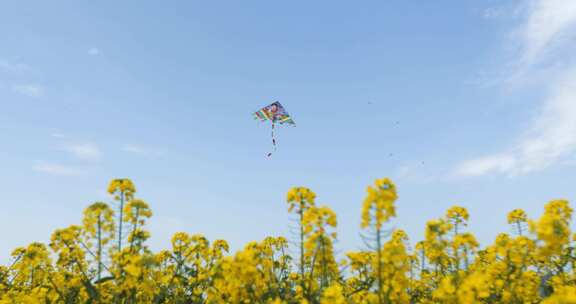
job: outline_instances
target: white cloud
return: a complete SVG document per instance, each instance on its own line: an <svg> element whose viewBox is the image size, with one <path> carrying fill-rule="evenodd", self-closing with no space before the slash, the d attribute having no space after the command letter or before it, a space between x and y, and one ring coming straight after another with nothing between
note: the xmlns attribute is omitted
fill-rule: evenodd
<svg viewBox="0 0 576 304"><path fill-rule="evenodd" d="M75 158L81 161L98 161L102 154L99 147L96 144L87 142L79 143L61 141L56 150L61 151L71 154ZM37 164L33 166L33 170L39 172L52 175L69 176L77 176L85 174L87 172L86 168L82 168L75 166L70 166L67 164L57 163L41 161L37 161ZM49 135L60 140L61 140L67 137L63 134L54 132Z"/></svg>
<svg viewBox="0 0 576 304"><path fill-rule="evenodd" d="M140 145L130 144L126 144L122 146L122 151L130 153L138 154L146 156L150 156L155 157L160 156L165 153L162 150L150 148L148 147L144 147Z"/></svg>
<svg viewBox="0 0 576 304"><path fill-rule="evenodd" d="M455 174L462 176L478 176L483 175L489 172L495 172L504 173L509 171L514 165L516 161L514 157L506 154L500 155L492 155L471 160L465 162L460 165L456 170Z"/></svg>
<svg viewBox="0 0 576 304"><path fill-rule="evenodd" d="M482 14L484 18L491 19L499 18L504 16L506 13L506 9L501 7L492 7L485 9Z"/></svg>
<svg viewBox="0 0 576 304"><path fill-rule="evenodd" d="M414 175L417 169L414 165L403 165L399 167L398 167L396 171L397 171L397 176L400 178L406 178Z"/></svg>
<svg viewBox="0 0 576 304"><path fill-rule="evenodd" d="M520 35L514 35L519 40L521 52L516 71L512 71L515 76L520 75L522 82L534 83L547 89L548 94L537 114L533 119L530 128L516 139L513 144L502 152L466 161L457 166L455 173L460 176L478 176L494 173L512 176L542 170L556 164L562 163L576 152L576 63L576 55L574 51L576 32L576 1L554 0L535 0L527 2L525 20L516 31ZM540 72L546 71L546 78L542 78ZM572 37L568 41L564 37Z"/></svg>
<svg viewBox="0 0 576 304"><path fill-rule="evenodd" d="M0 59L0 70L4 70L4 71L20 73L30 70L30 68L28 65L21 63Z"/></svg>
<svg viewBox="0 0 576 304"><path fill-rule="evenodd" d="M148 152L142 147L137 145L129 144L125 144L122 148L123 151L133 153L142 154Z"/></svg>
<svg viewBox="0 0 576 304"><path fill-rule="evenodd" d="M30 84L22 84L20 85L15 85L13 86L13 90L18 93L25 95L29 97L37 98L42 97L45 95L45 90L42 86Z"/></svg>
<svg viewBox="0 0 576 304"><path fill-rule="evenodd" d="M422 179L426 175L424 171L424 166L423 162L409 162L411 163L407 163L403 164L396 168L396 175L398 179L409 179L413 180L418 179Z"/></svg>
<svg viewBox="0 0 576 304"><path fill-rule="evenodd" d="M83 171L77 168L67 166L58 164L44 163L34 165L33 170L35 171L51 175L66 176L78 176L83 174Z"/></svg>
<svg viewBox="0 0 576 304"><path fill-rule="evenodd" d="M63 145L62 149L72 154L77 158L82 160L93 161L99 160L102 154L99 147L95 144L91 143L70 143Z"/></svg>
<svg viewBox="0 0 576 304"><path fill-rule="evenodd" d="M65 135L61 133L58 133L54 132L56 133L51 133L50 136L56 138L63 138L67 137Z"/></svg>
<svg viewBox="0 0 576 304"><path fill-rule="evenodd" d="M401 164L394 169L392 176L395 180L408 182L415 183L423 183L436 182L443 178L447 174L444 172L438 171L438 168L431 166L422 160L411 160L413 161L408 161Z"/></svg>
<svg viewBox="0 0 576 304"><path fill-rule="evenodd" d="M101 54L101 50L98 48L92 48L88 50L88 54L94 56L100 55Z"/></svg>
<svg viewBox="0 0 576 304"><path fill-rule="evenodd" d="M549 56L552 51L558 50L558 46L564 41L563 37L570 37L569 41L573 41L576 22L576 1L556 0L533 0L528 2L527 13L527 17L525 22L518 31L523 44L523 64L533 64L545 59Z"/></svg>

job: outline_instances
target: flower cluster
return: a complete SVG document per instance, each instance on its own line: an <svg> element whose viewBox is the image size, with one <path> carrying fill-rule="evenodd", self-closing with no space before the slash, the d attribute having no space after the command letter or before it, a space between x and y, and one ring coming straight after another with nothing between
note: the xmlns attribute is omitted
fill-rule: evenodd
<svg viewBox="0 0 576 304"><path fill-rule="evenodd" d="M309 304L392 303L576 303L576 235L571 230L573 210L566 200L554 200L545 205L543 215L532 220L522 209L514 209L506 216L513 233L500 233L492 243L482 247L471 232L466 230L471 216L463 206L452 206L442 217L428 221L425 226L425 238L411 246L407 233L390 223L396 216L397 188L389 179L380 179L367 189L366 197L361 207L360 226L365 249L338 255L337 240L337 214L328 207L316 205L316 194L308 188L296 187L287 193L288 212L294 217L294 235L289 239L279 236L249 243L233 254L225 240L210 241L202 235L179 232L172 237L171 248L154 253L146 246L151 234L145 229L152 212L148 204L137 197L135 185L129 179L116 179L111 182L109 192L113 197L113 203L96 202L85 209L81 223L53 231L49 244L35 243L13 250L11 264L0 267L0 304L17 303L204 303L208 304L231 303Z"/></svg>

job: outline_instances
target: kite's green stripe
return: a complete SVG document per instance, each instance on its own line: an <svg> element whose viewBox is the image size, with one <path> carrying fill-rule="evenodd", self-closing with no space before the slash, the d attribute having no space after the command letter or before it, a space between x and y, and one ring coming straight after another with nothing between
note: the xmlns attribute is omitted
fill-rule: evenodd
<svg viewBox="0 0 576 304"><path fill-rule="evenodd" d="M255 113L254 113L256 117L257 117L262 120L266 120L268 118L261 112L263 111L259 111Z"/></svg>
<svg viewBox="0 0 576 304"><path fill-rule="evenodd" d="M262 110L258 111L258 112L262 117L264 119L270 119L270 117L268 116L266 111Z"/></svg>

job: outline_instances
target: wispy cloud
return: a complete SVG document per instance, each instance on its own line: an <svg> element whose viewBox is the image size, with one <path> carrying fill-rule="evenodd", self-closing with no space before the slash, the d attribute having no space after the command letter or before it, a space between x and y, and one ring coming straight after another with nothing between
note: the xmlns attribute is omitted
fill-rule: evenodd
<svg viewBox="0 0 576 304"><path fill-rule="evenodd" d="M14 73L20 73L25 72L30 70L29 66L23 63L11 61L10 60L0 59L0 70L1 70Z"/></svg>
<svg viewBox="0 0 576 304"><path fill-rule="evenodd" d="M12 87L15 92L25 95L29 97L36 98L43 97L45 94L45 90L42 86L31 84L18 84L20 85L15 85Z"/></svg>
<svg viewBox="0 0 576 304"><path fill-rule="evenodd" d="M77 158L81 160L92 161L96 161L100 159L102 154L100 148L96 144L92 143L67 143L62 146L62 150L66 151L70 153Z"/></svg>
<svg viewBox="0 0 576 304"><path fill-rule="evenodd" d="M437 181L441 179L445 174L445 172L438 172L436 168L432 168L423 161L421 160L419 161L409 161L401 164L394 170L393 176L400 181L407 181L421 183L425 183L433 181Z"/></svg>
<svg viewBox="0 0 576 304"><path fill-rule="evenodd" d="M0 74L4 74L8 76L7 79L2 79L6 84L6 88L13 91L12 92L34 98L39 98L45 96L46 92L45 87L35 83L32 79L34 77L35 71L28 65L15 60L9 60L0 58Z"/></svg>
<svg viewBox="0 0 576 304"><path fill-rule="evenodd" d="M49 163L41 163L33 166L33 170L39 172L46 174L52 175L63 176L78 176L84 174L83 170L73 167L63 165L59 164Z"/></svg>
<svg viewBox="0 0 576 304"><path fill-rule="evenodd" d="M95 168L85 166L90 162L94 162L100 160L102 153L99 147L95 143L87 142L75 142L70 140L68 136L58 132L54 132L49 135L57 140L59 144L54 148L58 151L67 153L77 160L71 166L69 163L60 161L46 161L44 160L36 161L36 164L31 168L35 171L51 175L68 176L76 176L83 175Z"/></svg>
<svg viewBox="0 0 576 304"><path fill-rule="evenodd" d="M507 11L507 9L502 7L491 7L486 9L482 12L482 16L485 18L490 19L500 18L506 15Z"/></svg>
<svg viewBox="0 0 576 304"><path fill-rule="evenodd" d="M520 50L519 61L514 63L517 68L509 73L516 79L527 80L535 79L537 81L529 81L547 89L548 94L527 131L519 135L511 146L498 153L465 161L456 167L455 173L460 176L478 176L494 173L514 176L545 169L553 165L561 163L576 152L576 54L574 50L576 43L576 2L561 0L534 0L525 2L525 17L522 23L515 31L515 38ZM545 70L548 77L544 79L538 74Z"/></svg>
<svg viewBox="0 0 576 304"><path fill-rule="evenodd" d="M90 48L87 53L92 56L96 56L101 54L101 50L98 48Z"/></svg>
<svg viewBox="0 0 576 304"><path fill-rule="evenodd" d="M123 151L133 153L142 154L147 152L147 150L141 146L136 145L132 144L125 144L122 148Z"/></svg>
<svg viewBox="0 0 576 304"><path fill-rule="evenodd" d="M531 65L546 60L562 51L563 44L568 43L573 45L576 21L576 2L563 0L533 0L528 2L527 9L527 16L524 23L517 31L522 41L522 64L527 65Z"/></svg>
<svg viewBox="0 0 576 304"><path fill-rule="evenodd" d="M466 161L458 166L455 171L456 175L463 176L480 176L492 172L505 173L510 172L517 160L512 155L504 154L500 155L490 155Z"/></svg>
<svg viewBox="0 0 576 304"><path fill-rule="evenodd" d="M66 136L64 134L56 132L54 132L50 134L51 137L58 138L65 138Z"/></svg>
<svg viewBox="0 0 576 304"><path fill-rule="evenodd" d="M412 163L408 163L400 165L396 170L396 176L400 179L409 179L417 177L421 177L420 176L422 172L422 167L423 167L421 163L417 163L413 162Z"/></svg>
<svg viewBox="0 0 576 304"><path fill-rule="evenodd" d="M152 148L134 144L126 144L122 146L122 151L129 153L138 154L145 156L153 157L157 157L163 155L165 151L158 149Z"/></svg>

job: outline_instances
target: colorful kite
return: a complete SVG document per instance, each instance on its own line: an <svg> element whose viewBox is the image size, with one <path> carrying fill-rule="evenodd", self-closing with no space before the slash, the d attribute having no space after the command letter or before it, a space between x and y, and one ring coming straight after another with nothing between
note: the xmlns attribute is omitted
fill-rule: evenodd
<svg viewBox="0 0 576 304"><path fill-rule="evenodd" d="M275 137L274 130L276 124L287 124L295 126L295 124L291 117L280 103L277 101L261 109L253 114L255 119L259 119L261 121L270 121L272 128L271 134L273 146L274 151L276 151L276 141ZM266 156L270 157L272 155L272 151Z"/></svg>

